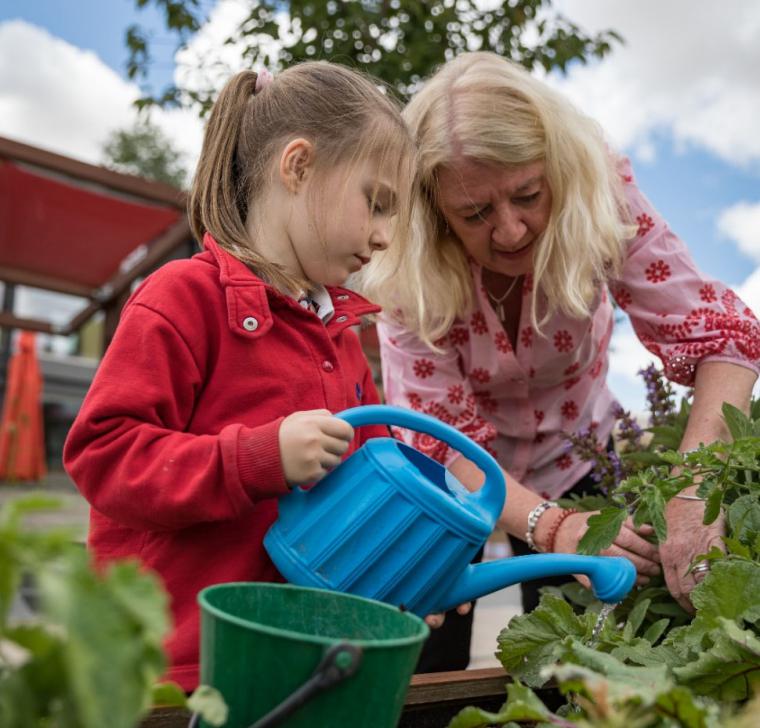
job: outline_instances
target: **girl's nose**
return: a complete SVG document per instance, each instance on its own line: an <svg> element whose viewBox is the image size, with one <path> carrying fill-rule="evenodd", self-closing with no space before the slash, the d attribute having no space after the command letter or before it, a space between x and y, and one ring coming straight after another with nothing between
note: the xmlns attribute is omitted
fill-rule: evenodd
<svg viewBox="0 0 760 728"><path fill-rule="evenodd" d="M388 247L390 240L389 226L387 222L381 221L373 227L369 242L371 250L376 251L380 251L384 250Z"/></svg>

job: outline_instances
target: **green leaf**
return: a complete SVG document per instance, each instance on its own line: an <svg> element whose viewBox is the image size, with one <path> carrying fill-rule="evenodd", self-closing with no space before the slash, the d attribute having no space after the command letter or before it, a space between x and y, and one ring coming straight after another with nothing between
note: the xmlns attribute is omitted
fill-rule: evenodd
<svg viewBox="0 0 760 728"><path fill-rule="evenodd" d="M626 629L630 629L631 636L635 636L639 629L651 604L651 600L646 599L635 605L635 607L631 610L626 623Z"/></svg>
<svg viewBox="0 0 760 728"><path fill-rule="evenodd" d="M577 545L577 553L593 555L598 553L612 544L628 515L626 510L622 508L608 507L588 519L588 529Z"/></svg>
<svg viewBox="0 0 760 728"><path fill-rule="evenodd" d="M740 410L731 404L724 402L722 406L723 417L734 440L738 440L745 437L753 435L753 427L751 422L747 416Z"/></svg>
<svg viewBox="0 0 760 728"><path fill-rule="evenodd" d="M177 683L171 682L161 682L153 685L151 696L151 702L152 706L161 707L177 707L186 708L188 699L183 689Z"/></svg>
<svg viewBox="0 0 760 728"><path fill-rule="evenodd" d="M562 641L570 635L582 640L589 639L596 616L589 612L581 616L575 614L571 606L562 599L550 594L543 594L539 604L532 612L514 617L510 621L508 626L498 636L498 649L496 656L502 663L507 673L532 687L541 687L546 680L541 673L543 668L554 663L560 654Z"/></svg>
<svg viewBox="0 0 760 728"><path fill-rule="evenodd" d="M735 622L719 617L719 627L710 634L711 645L705 650L700 652L697 658L686 665L674 668L673 672L679 681L699 694L730 702L742 701L750 698L756 687L760 687L760 639L751 631L741 629Z"/></svg>
<svg viewBox="0 0 760 728"><path fill-rule="evenodd" d="M211 686L200 685L187 700L188 707L194 712L200 714L204 721L213 726L222 726L227 722L228 712L228 708L220 692Z"/></svg>
<svg viewBox="0 0 760 728"><path fill-rule="evenodd" d="M643 636L645 640L649 641L650 643L655 644L665 631L670 623L670 619L666 618L662 618L651 624L645 632Z"/></svg>
<svg viewBox="0 0 760 728"><path fill-rule="evenodd" d="M756 493L741 496L730 505L727 510L727 519L733 538L750 543L760 534L760 496Z"/></svg>

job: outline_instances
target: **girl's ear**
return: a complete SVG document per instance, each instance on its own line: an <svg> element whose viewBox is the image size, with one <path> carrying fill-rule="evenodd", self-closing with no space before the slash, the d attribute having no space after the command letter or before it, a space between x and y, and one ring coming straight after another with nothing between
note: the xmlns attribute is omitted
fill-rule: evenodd
<svg viewBox="0 0 760 728"><path fill-rule="evenodd" d="M297 138L290 141L283 150L279 162L279 176L281 181L285 186L287 190L293 193L297 192L311 173L314 166L315 152L313 144L304 138Z"/></svg>

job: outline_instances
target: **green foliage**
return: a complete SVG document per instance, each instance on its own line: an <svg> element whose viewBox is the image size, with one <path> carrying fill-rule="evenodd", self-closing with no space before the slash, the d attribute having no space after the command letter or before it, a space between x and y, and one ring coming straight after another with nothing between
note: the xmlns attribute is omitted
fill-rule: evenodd
<svg viewBox="0 0 760 728"><path fill-rule="evenodd" d="M72 534L65 531L44 532L25 529L23 520L30 512L57 507L54 499L34 496L9 502L0 513L0 726L13 728L133 728L155 700L162 704L187 705L184 692L167 684L156 689L155 682L166 666L162 643L170 622L166 596L156 577L142 570L136 562L118 562L102 573L92 569L86 549L72 541ZM22 622L10 621L9 614L23 577L32 578L39 593L39 615ZM201 696L196 709L203 709L205 720L220 726L218 696Z"/></svg>
<svg viewBox="0 0 760 728"><path fill-rule="evenodd" d="M182 154L174 149L170 140L162 133L160 129L146 120L138 121L131 129L119 130L113 133L103 147L105 165L114 170L143 177L168 184L178 188L184 188L187 173L182 163Z"/></svg>
<svg viewBox="0 0 760 728"><path fill-rule="evenodd" d="M225 43L242 45L242 55L251 67L266 66L272 71L303 60L326 59L361 68L390 84L403 97L443 62L466 50L490 50L521 63L524 67L566 70L571 62L604 57L621 37L611 29L590 35L559 13L551 13L552 0L511 0L486 10L475 0L292 0L285 4L277 0L263 0L250 4L251 10ZM139 8L152 4L163 11L167 29L177 37L178 47L183 47L204 22L199 0L135 0ZM146 96L137 103L140 107L198 104L203 112L208 109L217 90L208 83L206 89L189 91L170 85L157 96ZM129 52L128 71L130 78L146 78L151 63L150 48L151 39L138 25L127 29L126 42Z"/></svg>
<svg viewBox="0 0 760 728"><path fill-rule="evenodd" d="M602 605L577 582L544 590L539 606L531 613L514 617L498 637L498 655L508 674L528 690L543 688L551 680L571 700L559 715L543 716L541 725L637 728L744 728L760 724L760 405L753 401L749 418L730 404L723 407L724 418L734 439L732 443L714 443L684 455L668 448L679 446L689 411L687 402L675 409L666 402L651 370L647 370L649 389L658 412L658 424L651 429L653 436L646 448L628 454L647 453L651 458L630 458L634 471L609 493L599 515L589 519L589 529L582 543L587 553L597 553L611 543L625 517L632 512L636 524L653 524L657 541L666 539L665 507L670 498L699 481L697 495L705 500L705 524L723 514L726 524L725 551L716 547L694 560L708 559L712 568L690 596L697 613L692 618L672 599L661 577L636 590L608 616L591 648L592 632ZM449 726L505 725L505 716L519 725L535 725L526 715L506 713L510 699L498 714L478 714L474 708L460 714Z"/></svg>

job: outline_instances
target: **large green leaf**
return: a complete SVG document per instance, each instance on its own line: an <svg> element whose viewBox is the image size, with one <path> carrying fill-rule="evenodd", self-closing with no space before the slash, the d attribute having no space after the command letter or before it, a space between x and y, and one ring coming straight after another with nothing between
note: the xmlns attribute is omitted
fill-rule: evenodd
<svg viewBox="0 0 760 728"><path fill-rule="evenodd" d="M588 554L593 555L598 553L612 544L628 515L624 508L608 507L595 514L588 519L588 529L579 542L577 549L578 554Z"/></svg>

